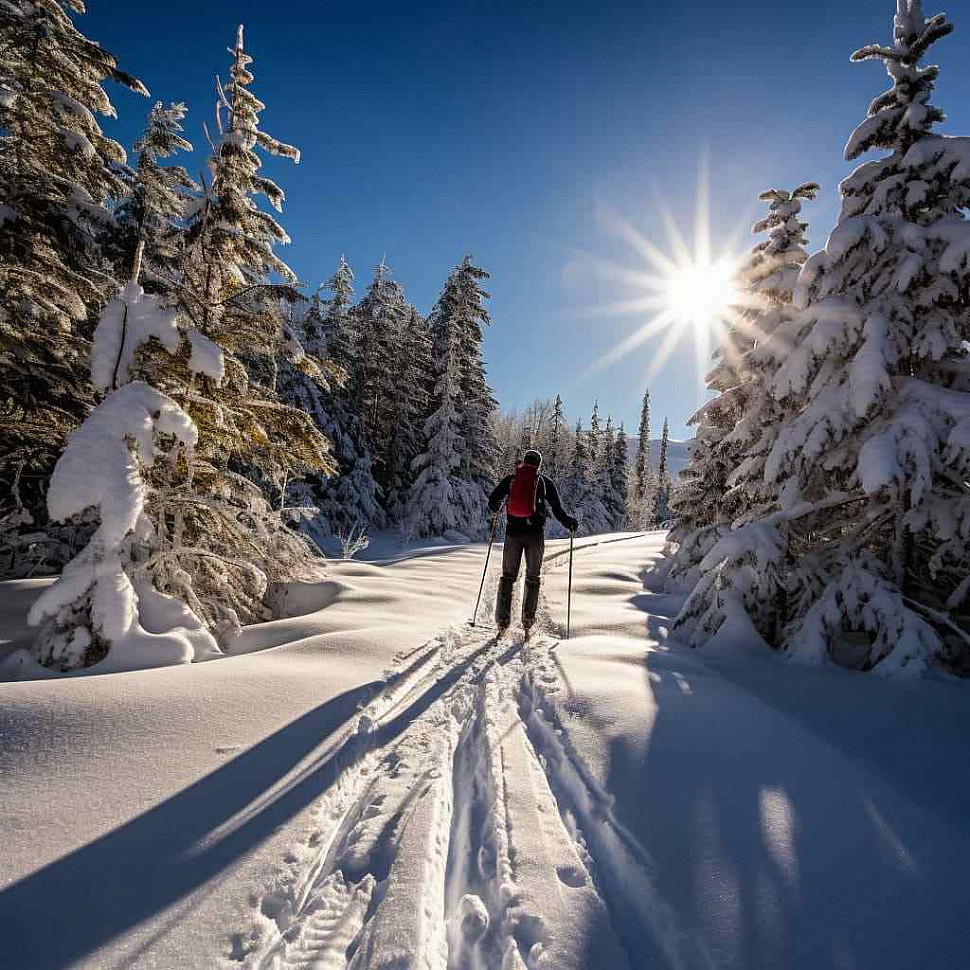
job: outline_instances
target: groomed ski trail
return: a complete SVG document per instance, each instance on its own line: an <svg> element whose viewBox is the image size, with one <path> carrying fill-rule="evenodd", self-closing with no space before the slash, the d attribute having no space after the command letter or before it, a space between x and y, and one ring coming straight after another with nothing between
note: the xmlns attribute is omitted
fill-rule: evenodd
<svg viewBox="0 0 970 970"><path fill-rule="evenodd" d="M241 970L584 970L594 965L609 970L684 965L665 941L678 934L668 913L651 889L645 853L612 819L605 794L598 791L565 741L547 700L561 688L552 655L557 642L544 598L530 643L519 634L483 637L481 628L453 630L402 656L386 675L384 686L335 740L324 760L335 769L335 779L316 805L314 830L308 842L291 850L273 886L254 896L252 926L233 936L227 966ZM615 879L605 875L618 864L623 872ZM631 916L642 925L631 931Z"/></svg>

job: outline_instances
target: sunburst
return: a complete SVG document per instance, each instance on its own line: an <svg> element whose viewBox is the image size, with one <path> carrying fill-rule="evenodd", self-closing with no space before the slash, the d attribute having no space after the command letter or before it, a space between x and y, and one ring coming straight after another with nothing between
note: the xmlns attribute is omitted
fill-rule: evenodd
<svg viewBox="0 0 970 970"><path fill-rule="evenodd" d="M636 269L584 253L580 261L602 278L639 292L636 296L591 308L595 314L634 314L647 319L586 369L584 378L608 368L653 339L660 341L646 373L648 381L662 369L679 343L690 336L694 341L698 383L702 383L709 365L712 344L720 342L730 327L747 328L742 310L750 301L736 283L742 257L739 248L743 229L740 224L732 230L722 248L715 252L712 241L709 183L706 162L702 159L698 178L693 246L689 245L677 223L659 199L656 204L666 237L666 250L654 243L614 211L604 210L599 215L605 229L629 245L641 263Z"/></svg>

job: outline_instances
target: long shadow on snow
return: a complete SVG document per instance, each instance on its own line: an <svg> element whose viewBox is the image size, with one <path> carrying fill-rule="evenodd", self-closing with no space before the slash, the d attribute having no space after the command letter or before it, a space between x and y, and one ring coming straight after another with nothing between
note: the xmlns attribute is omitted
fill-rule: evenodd
<svg viewBox="0 0 970 970"><path fill-rule="evenodd" d="M610 744L607 789L616 794L615 816L636 835L652 859L654 887L676 916L665 935L668 959L650 960L650 966L706 966L748 970L783 967L811 970L880 966L884 970L961 965L970 944L970 924L960 916L970 896L963 888L970 859L970 786L956 766L962 762L970 701L956 684L894 684L839 670L809 671L744 657L707 656L676 644L674 650L649 652L644 665L645 690L657 706L648 737L617 736ZM633 599L645 612L654 606L669 615L672 603L646 592ZM652 638L671 621L664 615L647 617L647 630Z"/></svg>
<svg viewBox="0 0 970 970"><path fill-rule="evenodd" d="M0 891L0 937L3 941L0 965L37 968L63 967L76 962L195 891L249 853L326 791L340 772L363 753L363 747L352 743L327 754L277 791L263 797L353 715L380 682L374 682L343 693L303 715L178 794L109 833ZM372 742L381 745L390 743L454 683L493 641L488 641L373 734Z"/></svg>

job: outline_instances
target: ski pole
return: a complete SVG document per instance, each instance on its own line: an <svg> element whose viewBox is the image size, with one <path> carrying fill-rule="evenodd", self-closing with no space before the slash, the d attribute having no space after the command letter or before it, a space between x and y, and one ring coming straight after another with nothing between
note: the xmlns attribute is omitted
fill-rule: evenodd
<svg viewBox="0 0 970 970"><path fill-rule="evenodd" d="M567 606L567 629L566 638L570 639L571 617L571 593L572 581L573 559L573 543L574 533L570 532L569 560L568 579Z"/></svg>
<svg viewBox="0 0 970 970"><path fill-rule="evenodd" d="M488 565L496 528L497 518L497 514L493 514L492 517L489 541L483 574L473 616L469 624L474 628L476 624L477 614L484 586Z"/></svg>

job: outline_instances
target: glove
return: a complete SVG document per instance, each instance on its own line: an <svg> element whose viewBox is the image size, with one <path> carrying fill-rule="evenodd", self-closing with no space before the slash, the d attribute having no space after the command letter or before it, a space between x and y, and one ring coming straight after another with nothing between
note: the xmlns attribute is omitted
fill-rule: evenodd
<svg viewBox="0 0 970 970"><path fill-rule="evenodd" d="M575 517L567 516L564 523L570 532L575 532L578 527L578 521Z"/></svg>

